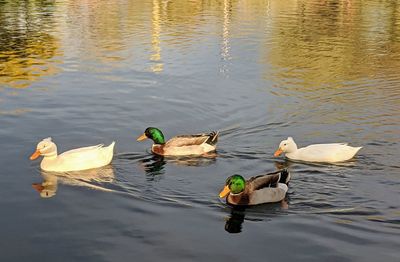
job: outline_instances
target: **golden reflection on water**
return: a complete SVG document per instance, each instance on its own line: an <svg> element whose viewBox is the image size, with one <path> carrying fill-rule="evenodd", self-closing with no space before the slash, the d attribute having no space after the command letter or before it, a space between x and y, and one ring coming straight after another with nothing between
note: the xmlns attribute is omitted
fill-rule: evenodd
<svg viewBox="0 0 400 262"><path fill-rule="evenodd" d="M44 11L52 3L34 2L27 2L17 1L14 3L4 3L0 5L1 9L0 14L0 86L8 86L16 88L26 88L33 82L37 81L44 76L50 76L55 74L59 71L55 65L60 62L53 58L60 55L60 43L57 38L46 32L46 28L54 23L53 16L44 14Z"/></svg>
<svg viewBox="0 0 400 262"><path fill-rule="evenodd" d="M163 69L163 63L159 61L161 61L161 54L160 37L161 27L160 22L161 24L160 13L160 2L157 0L153 0L152 22L152 49L153 53L150 58L151 61L156 62L151 67L151 71L156 72L161 72Z"/></svg>
<svg viewBox="0 0 400 262"><path fill-rule="evenodd" d="M331 124L357 122L359 126L379 127L388 126L385 130L385 136L391 136L397 131L393 128L400 117L400 95L399 91L400 79L399 71L400 65L400 5L394 2L376 1L363 2L359 1L272 1L270 14L273 24L269 37L265 42L261 62L272 67L264 70L264 78L274 82L273 95L301 98L301 102L296 105L283 105L289 117L307 117L317 124Z"/></svg>
<svg viewBox="0 0 400 262"><path fill-rule="evenodd" d="M238 39L256 42L259 61L264 70L264 78L275 82L279 89L276 94L288 92L313 92L330 88L340 88L345 84L352 85L352 81L367 78L395 78L397 84L400 65L400 5L395 1L335 1L331 0L297 1L250 1L230 0L216 1L192 0L165 1L159 0L117 2L95 0L90 1L41 2L9 1L1 4L0 15L1 42L0 53L0 84L13 87L26 87L45 76L55 75L59 72L57 65L66 56L112 65L131 58L144 59L146 64L145 71L162 72L166 66L177 61L166 61L166 52L171 49L175 52L184 53L187 47L196 43L200 36L216 37L219 42L221 61L219 70L224 73L228 72L227 63L241 62L232 58L232 43ZM384 92L394 92L392 87Z"/></svg>
<svg viewBox="0 0 400 262"><path fill-rule="evenodd" d="M292 88L297 91L300 87L302 92L313 91L317 89L324 89L328 85L332 88L340 88L345 81L352 81L367 77L378 77L382 74L387 75L397 75L400 64L400 6L394 2L390 3L382 2L375 3L371 2L367 3L354 1L300 1L296 3L289 1L273 1L272 5L273 19L275 23L272 38L274 42L271 50L265 49L264 62L268 61L276 68L274 78L288 89Z"/></svg>
<svg viewBox="0 0 400 262"><path fill-rule="evenodd" d="M222 31L221 55L222 59L225 63L223 63L220 70L222 73L227 75L229 71L228 67L226 63L228 61L231 59L230 50L230 34L231 12L232 8L231 1L229 0L224 0L223 16Z"/></svg>
<svg viewBox="0 0 400 262"><path fill-rule="evenodd" d="M66 17L62 18L62 25L60 34L63 34L63 40L69 52L74 53L74 56L106 64L110 64L124 60L126 54L121 53L127 49L126 43L133 41L132 37L128 32L134 32L139 29L135 29L141 17L137 14L143 11L143 6L142 1L128 1L122 5L114 2L94 0L95 1L67 1L63 7L61 12L66 14Z"/></svg>

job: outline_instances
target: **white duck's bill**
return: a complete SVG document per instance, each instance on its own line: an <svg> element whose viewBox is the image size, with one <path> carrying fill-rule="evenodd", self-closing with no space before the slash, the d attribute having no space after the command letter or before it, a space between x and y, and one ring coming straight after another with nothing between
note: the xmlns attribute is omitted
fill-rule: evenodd
<svg viewBox="0 0 400 262"><path fill-rule="evenodd" d="M277 148L279 149L275 151L274 156L276 157L283 153L283 150L281 148Z"/></svg>
<svg viewBox="0 0 400 262"><path fill-rule="evenodd" d="M30 156L30 160L34 160L38 158L41 154L42 153L38 150L37 150Z"/></svg>

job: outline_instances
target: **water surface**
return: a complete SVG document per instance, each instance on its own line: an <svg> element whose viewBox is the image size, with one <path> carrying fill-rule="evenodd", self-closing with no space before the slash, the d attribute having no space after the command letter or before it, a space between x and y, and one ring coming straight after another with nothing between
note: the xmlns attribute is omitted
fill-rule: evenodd
<svg viewBox="0 0 400 262"><path fill-rule="evenodd" d="M74 261L125 261L135 259L142 261L240 261L246 260L319 261L398 261L400 246L400 166L399 162L400 112L400 5L395 1L160 1L66 1L0 1L0 119L1 163L0 222L1 226L0 249L3 261ZM227 177L235 173L248 177L282 168L289 168L293 177L285 202L240 210L229 208L217 195ZM99 170L63 175L40 172L39 162L30 162L28 158L40 140L50 136L57 144L60 152L77 147L117 141L116 154L112 165ZM160 158L149 154L150 142L139 143L134 140L149 126L157 126L169 137L178 134L222 130L216 155L198 158ZM272 156L280 141L291 135L301 147L312 143L345 142L364 147L353 161L337 165L296 163ZM41 196L34 188L52 181Z"/></svg>

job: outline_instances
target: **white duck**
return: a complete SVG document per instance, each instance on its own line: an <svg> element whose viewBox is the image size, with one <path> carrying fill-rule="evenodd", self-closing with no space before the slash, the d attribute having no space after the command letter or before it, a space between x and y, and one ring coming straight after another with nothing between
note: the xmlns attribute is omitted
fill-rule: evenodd
<svg viewBox="0 0 400 262"><path fill-rule="evenodd" d="M328 163L341 162L348 160L354 157L356 154L362 147L352 147L347 145L347 143L340 143L320 144L310 145L306 147L302 148L298 148L292 137L288 137L287 140L283 140L280 144L278 150L274 154L275 157L279 156L281 153L285 153L287 158L294 160L306 161L311 162L324 162Z"/></svg>
<svg viewBox="0 0 400 262"><path fill-rule="evenodd" d="M107 147L105 147L101 144L94 146L85 147L79 148L65 152L57 156L57 145L51 141L51 138L47 138L38 143L36 151L31 155L30 159L33 160L43 155L44 157L40 165L41 169L47 171L61 172L78 171L101 167L107 165L112 161L115 142L113 142Z"/></svg>

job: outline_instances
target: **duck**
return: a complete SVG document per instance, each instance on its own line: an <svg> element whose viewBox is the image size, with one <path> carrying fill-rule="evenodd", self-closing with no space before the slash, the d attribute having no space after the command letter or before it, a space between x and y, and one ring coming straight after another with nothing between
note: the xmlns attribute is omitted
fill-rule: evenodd
<svg viewBox="0 0 400 262"><path fill-rule="evenodd" d="M238 206L249 206L283 201L288 190L289 182L291 178L290 173L285 169L271 173L252 177L246 181L243 176L236 174L227 178L223 189L219 194L219 198L226 198L226 202L231 205Z"/></svg>
<svg viewBox="0 0 400 262"><path fill-rule="evenodd" d="M142 141L146 139L150 139L153 140L153 144L151 150L154 154L164 156L177 156L198 155L202 155L216 150L216 146L218 139L219 132L214 131L209 133L205 133L190 135L180 135L173 137L167 141L165 141L164 136L160 129L153 127L148 127L142 135L137 138L137 141Z"/></svg>
<svg viewBox="0 0 400 262"><path fill-rule="evenodd" d="M328 163L343 162L352 159L362 147L354 147L350 146L346 143L340 143L318 144L310 145L302 148L298 148L295 142L292 137L289 137L285 140L281 141L279 147L274 154L275 158L276 157L285 152L285 156L290 159L295 160L310 162L321 162Z"/></svg>
<svg viewBox="0 0 400 262"><path fill-rule="evenodd" d="M78 171L101 167L110 164L112 160L115 142L112 142L109 146L105 147L101 144L93 146L83 147L67 151L59 155L57 153L57 145L53 142L51 137L44 139L37 144L36 151L30 156L30 160L36 160L40 155L44 157L40 164L41 169L45 171L62 172Z"/></svg>

